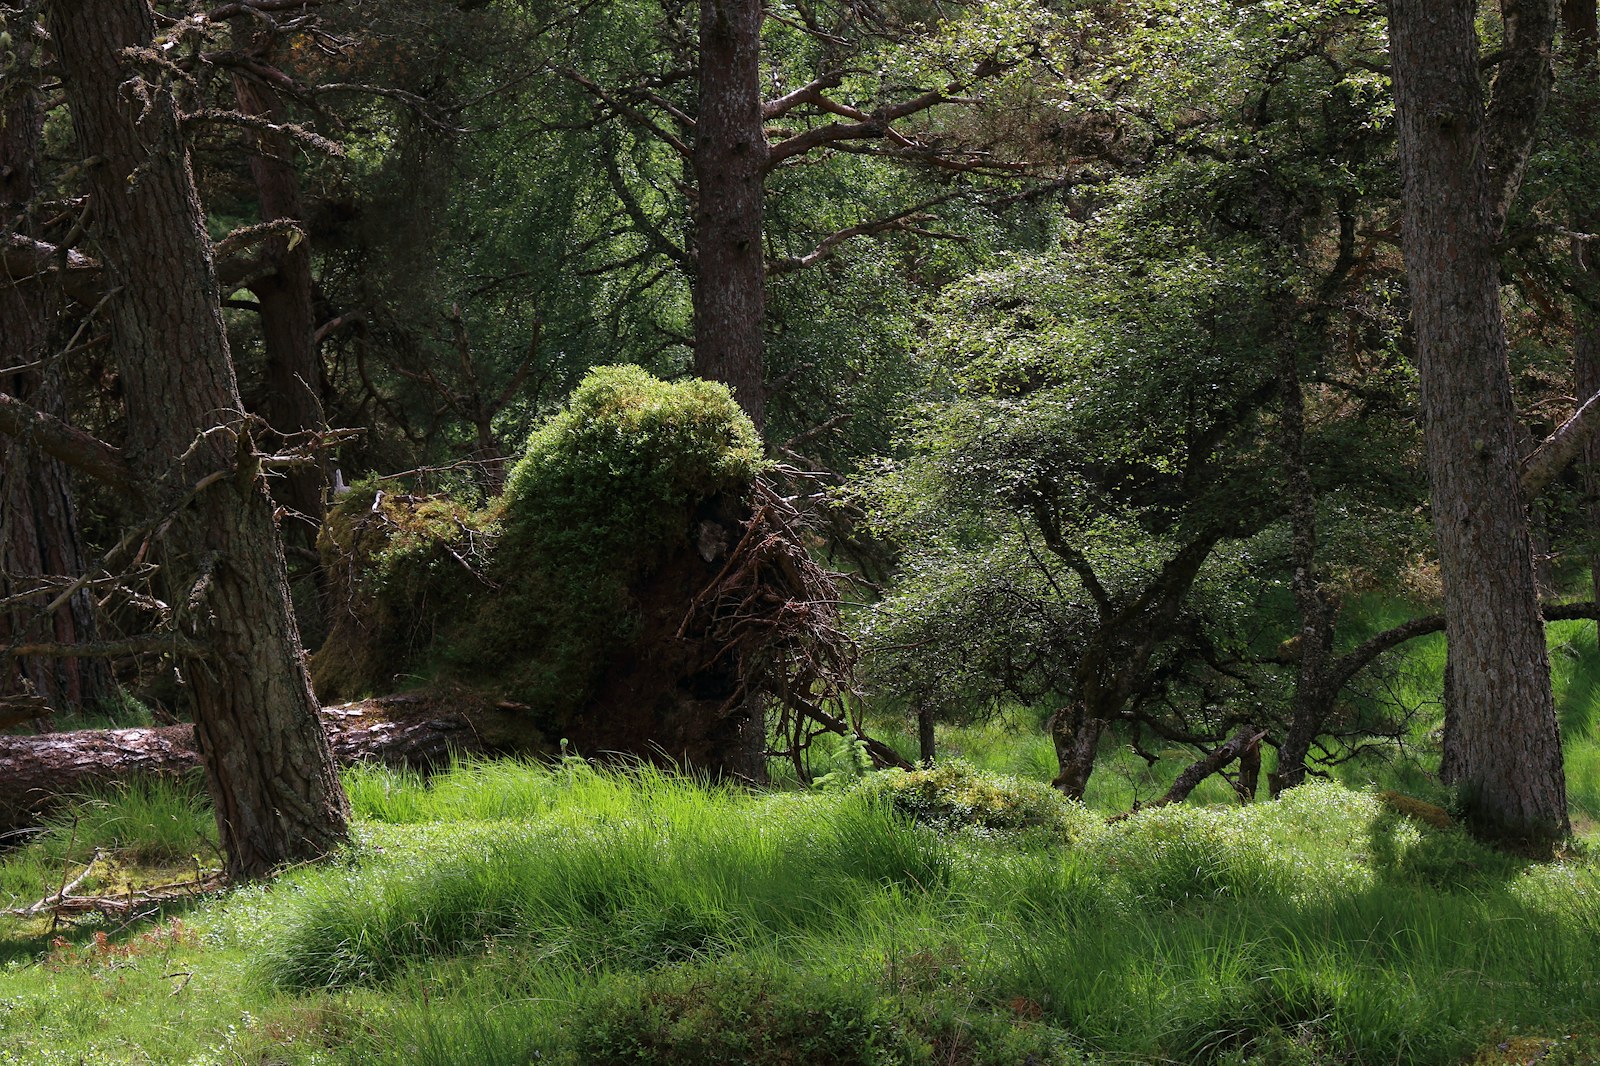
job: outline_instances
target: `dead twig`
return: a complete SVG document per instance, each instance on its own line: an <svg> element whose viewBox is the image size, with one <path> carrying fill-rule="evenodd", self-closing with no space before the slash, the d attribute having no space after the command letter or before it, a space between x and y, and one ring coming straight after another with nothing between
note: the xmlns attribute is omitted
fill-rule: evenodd
<svg viewBox="0 0 1600 1066"><path fill-rule="evenodd" d="M89 876L94 867L104 856L97 848L88 863L80 873L56 892L27 907L0 912L9 917L30 918L48 913L57 918L75 914L100 913L115 917L130 915L139 908L155 909L164 904L192 898L201 894L222 889L225 884L224 875L219 872L127 892L119 895L78 895L74 892Z"/></svg>

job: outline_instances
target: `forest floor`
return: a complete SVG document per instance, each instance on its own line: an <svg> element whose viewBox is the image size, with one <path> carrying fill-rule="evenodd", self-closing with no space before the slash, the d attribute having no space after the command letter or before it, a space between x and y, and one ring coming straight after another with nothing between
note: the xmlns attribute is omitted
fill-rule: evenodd
<svg viewBox="0 0 1600 1066"><path fill-rule="evenodd" d="M217 867L210 813L192 785L151 782L80 800L26 844L0 854L0 911L14 911L61 893L115 897L102 912L0 916L0 1065L487 1066L539 1063L1007 1066L1095 1063L1568 1065L1600 1061L1600 656L1592 624L1551 626L1552 659L1577 839L1556 861L1534 862L1485 849L1439 816L1448 800L1417 753L1436 750L1442 640L1423 641L1349 697L1349 715L1400 722L1401 740L1277 801L1238 806L1228 781L1210 778L1183 804L1114 818L1162 794L1187 757L1105 744L1085 805L1069 803L1044 785L1056 767L1039 711L940 729L940 768L915 775L864 774L850 745L819 742L812 788L780 779L770 791L724 789L654 771L606 772L573 758L553 767L494 761L462 765L430 780L368 767L347 772L358 841L337 862L287 871L273 883L224 892L200 883L191 897L156 908L129 895L148 885L203 881ZM882 720L873 731L914 753L911 735Z"/></svg>
<svg viewBox="0 0 1600 1066"><path fill-rule="evenodd" d="M463 765L431 781L371 768L348 774L359 841L340 862L288 871L278 881L124 916L0 918L0 1064L388 1064L671 1063L694 1064L1579 1063L1600 1061L1600 868L1584 841L1556 862L1534 863L1492 852L1375 790L1316 782L1275 803L1222 805L1222 790L1115 822L1042 786L953 763L918 777L837 773L824 788L756 793L712 787L652 771L602 773L575 759L551 768L503 762ZM97 849L105 858L76 891L125 892L133 881L175 881L207 867L208 812L182 786L150 785L85 802L0 864L0 907L24 907L76 877ZM967 747L993 755L996 731L967 730ZM1112 760L1107 787L1131 785Z"/></svg>

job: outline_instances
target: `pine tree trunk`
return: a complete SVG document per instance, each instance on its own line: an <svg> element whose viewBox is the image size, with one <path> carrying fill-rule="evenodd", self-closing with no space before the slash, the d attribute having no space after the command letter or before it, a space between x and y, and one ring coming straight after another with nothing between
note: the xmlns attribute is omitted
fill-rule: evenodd
<svg viewBox="0 0 1600 1066"><path fill-rule="evenodd" d="M764 132L760 88L760 30L763 14L762 0L702 0L700 18L700 90L694 149L694 169L698 192L694 214L696 269L693 300L695 323L695 371L700 376L726 383L759 430L764 428L763 334L765 301L765 266L763 236L763 197L768 148Z"/></svg>
<svg viewBox="0 0 1600 1066"><path fill-rule="evenodd" d="M41 598L0 609L0 646L19 640L67 644L98 639L95 609L89 591L80 591L49 617L40 614L59 586L40 581L47 576L70 581L83 575L85 559L67 468L63 463L34 449L26 439L0 438L0 602L42 588ZM60 366L49 359L61 289L53 275L0 281L0 366L19 369L0 376L0 391L59 418L66 413ZM37 167L44 117L35 89L20 79L0 105L0 216L26 236L37 190ZM45 714L79 711L108 700L115 686L105 661L29 656L0 665L0 696L34 696ZM17 41L16 71L31 66L32 42ZM0 10L31 20L32 16L7 3Z"/></svg>
<svg viewBox="0 0 1600 1066"><path fill-rule="evenodd" d="M1600 27L1595 0L1564 0L1561 11L1563 27L1580 100L1575 117L1576 132L1589 147L1583 157L1592 169L1596 146L1600 141L1600 115L1591 95L1600 89ZM1588 240L1573 240L1571 249L1577 298L1574 310L1573 355L1574 380L1579 404L1600 391L1600 263ZM1591 436L1585 445L1581 460L1584 499L1583 512L1589 543L1588 559L1594 598L1600 601L1600 436ZM1592 197L1577 196L1571 226L1580 233L1592 233L1600 220L1600 212Z"/></svg>
<svg viewBox="0 0 1600 1066"><path fill-rule="evenodd" d="M259 305L266 360L266 394L258 409L274 430L284 434L323 430L326 424L322 398L323 373L316 346L312 272L309 240L278 235L263 241L262 254L273 271L250 285ZM305 214L294 158L295 148L288 136L263 131L251 131L249 163L257 192L262 222L290 221L304 224ZM312 550L322 518L329 471L320 452L314 464L286 472L274 494L290 511L283 528L286 537L299 546ZM233 81L239 111L280 125L288 120L276 92L245 74L235 74ZM249 42L249 16L234 19L235 45L264 53L266 42Z"/></svg>
<svg viewBox="0 0 1600 1066"><path fill-rule="evenodd" d="M1472 827L1486 835L1551 841L1569 832L1560 745L1519 477L1511 385L1494 247L1502 212L1487 161L1494 146L1486 132L1472 0L1390 0L1390 27L1400 153L1405 188L1404 253L1410 283L1433 516L1444 586L1452 707L1444 754Z"/></svg>
<svg viewBox="0 0 1600 1066"><path fill-rule="evenodd" d="M50 26L81 152L97 160L87 168L95 234L108 288L116 290L106 309L129 412L128 462L151 485L152 511L171 507L205 477L227 474L171 513L160 556L166 594L182 632L209 649L204 658L181 663L193 695L196 731L231 878L263 877L281 864L323 856L347 838L348 808L305 669L270 498L252 461L253 452L222 323L216 276L172 97L165 86L145 81L136 56L153 43L153 15L145 0L57 0L49 8Z"/></svg>

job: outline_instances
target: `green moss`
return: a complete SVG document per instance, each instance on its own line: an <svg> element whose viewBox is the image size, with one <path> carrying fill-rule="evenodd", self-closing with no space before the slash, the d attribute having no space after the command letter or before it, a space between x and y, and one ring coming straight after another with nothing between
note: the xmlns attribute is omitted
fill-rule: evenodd
<svg viewBox="0 0 1600 1066"><path fill-rule="evenodd" d="M447 497L410 498L375 481L358 484L331 508L319 536L319 546L333 584L336 609L328 637L312 661L313 675L319 695L325 699L364 695L393 687L397 675L420 669L435 639L459 625L478 593L488 587L485 574L498 533L497 516L491 509L479 513Z"/></svg>
<svg viewBox="0 0 1600 1066"><path fill-rule="evenodd" d="M1044 830L1065 840L1076 840L1098 828L1099 820L1085 808L1044 783L985 772L957 760L913 772L887 771L875 775L863 786L868 792L886 799L897 811L916 820L946 828L973 828L992 831Z"/></svg>
<svg viewBox="0 0 1600 1066"><path fill-rule="evenodd" d="M764 463L759 435L723 385L699 380L662 382L635 366L594 369L576 388L566 409L533 434L502 495L477 512L449 499L380 495L376 484L348 493L329 517L323 548L331 569L349 590L350 615L316 658L319 692L349 694L380 689L396 672L444 676L500 690L545 716L581 707L602 671L636 635L638 584L672 556L691 550L691 534L698 519L734 515Z"/></svg>
<svg viewBox="0 0 1600 1066"><path fill-rule="evenodd" d="M611 366L594 369L579 385L566 408L531 437L524 457L509 474L504 500L507 529L516 542L552 561L572 559L615 563L629 556L643 556L686 535L694 505L721 493L742 493L763 466L761 442L755 428L722 384L699 380L664 383L636 366Z"/></svg>
<svg viewBox="0 0 1600 1066"><path fill-rule="evenodd" d="M544 714L581 704L612 655L634 637L636 622L629 591L672 552L686 550L696 513L727 499L742 499L763 464L760 437L724 385L700 380L664 382L633 365L594 369L576 388L566 409L535 432L495 506L505 534L492 569L497 590L449 648L449 659L460 669L499 671L509 693Z"/></svg>

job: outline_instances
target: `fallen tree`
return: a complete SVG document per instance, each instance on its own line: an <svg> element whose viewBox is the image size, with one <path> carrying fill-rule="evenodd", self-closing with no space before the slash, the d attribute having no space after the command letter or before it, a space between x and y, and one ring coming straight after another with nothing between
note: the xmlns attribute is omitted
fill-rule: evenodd
<svg viewBox="0 0 1600 1066"><path fill-rule="evenodd" d="M549 756L559 751L559 737L554 743L533 725L522 707L488 700L460 690L398 695L326 707L321 712L335 754L343 766L365 760L423 770L436 768L461 755L508 755ZM50 809L92 788L143 775L178 777L198 771L201 766L192 724L165 727L77 731L34 735L0 736L0 779L8 784L0 796L0 840L10 839L34 824Z"/></svg>
<svg viewBox="0 0 1600 1066"><path fill-rule="evenodd" d="M727 779L761 781L769 754L789 755L803 778L805 747L818 730L856 736L877 765L907 765L892 749L863 737L846 699L856 650L843 633L834 578L811 558L805 521L795 501L774 487L758 434L722 385L700 381L661 382L634 366L591 371L561 412L534 434L501 495L479 506L445 495L410 495L405 479L373 479L352 487L329 512L319 542L331 590L330 633L311 664L318 695L326 702L406 689L427 677L432 692L344 704L322 712L334 752L341 761L372 758L427 769L452 753L554 755L566 744L585 757L652 762ZM176 727L0 739L0 775L13 786L0 804L0 833L24 825L59 795L138 773L181 773L198 763L192 730ZM769 710L783 740L772 753L765 745Z"/></svg>

